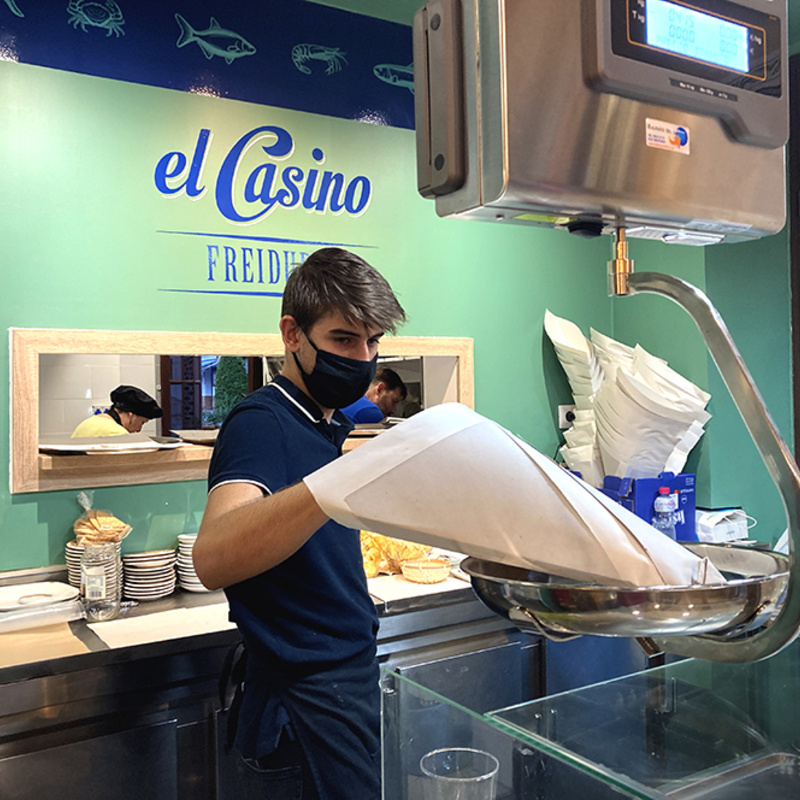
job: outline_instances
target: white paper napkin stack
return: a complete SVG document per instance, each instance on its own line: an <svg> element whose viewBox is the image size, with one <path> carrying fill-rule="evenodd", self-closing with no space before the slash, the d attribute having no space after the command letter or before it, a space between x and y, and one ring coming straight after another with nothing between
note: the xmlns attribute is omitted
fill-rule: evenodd
<svg viewBox="0 0 800 800"><path fill-rule="evenodd" d="M574 323L559 317L546 310L545 315L545 330L553 345L560 363L566 374L573 395L576 419L565 435L566 444L559 450L569 468L580 473L587 482L594 486L602 486L603 476L602 456L598 446L595 421L594 398L603 381L604 373L593 346Z"/></svg>
<svg viewBox="0 0 800 800"><path fill-rule="evenodd" d="M665 470L677 474L682 471L689 453L702 435L710 415L704 410L711 396L670 368L667 362L648 353L640 346L630 347L590 328L592 352L601 370L602 379L591 397L595 451L599 457L584 465L585 471L579 467L578 453L585 454L589 445L589 430L582 426L577 436L572 428L565 432L566 445L560 450L568 466L582 473L585 479L594 486L601 487L604 475L640 478L656 477ZM576 326L545 311L545 329L569 378L569 374L561 356L567 331L572 341L582 335Z"/></svg>
<svg viewBox="0 0 800 800"><path fill-rule="evenodd" d="M305 482L324 512L344 525L453 550L492 561L525 567L585 582L616 586L684 586L725 581L707 559L700 559L497 424L460 404L448 403L431 407L306 477Z"/></svg>
<svg viewBox="0 0 800 800"><path fill-rule="evenodd" d="M704 409L710 396L668 367L666 363L652 356L636 345L630 371L618 369L614 381L605 381L595 399L599 446L606 474L624 477L655 477L662 471L681 472L691 449L703 433L710 416Z"/></svg>
<svg viewBox="0 0 800 800"><path fill-rule="evenodd" d="M599 332L590 327L590 340L597 358L603 370L605 376L612 380L615 376L617 369L621 368L630 371L633 361L634 349Z"/></svg>

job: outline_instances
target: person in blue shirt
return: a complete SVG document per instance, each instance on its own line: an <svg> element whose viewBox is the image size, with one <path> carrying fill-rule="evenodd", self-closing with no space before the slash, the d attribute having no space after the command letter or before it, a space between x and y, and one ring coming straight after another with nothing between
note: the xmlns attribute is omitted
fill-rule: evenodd
<svg viewBox="0 0 800 800"><path fill-rule="evenodd" d="M358 532L332 521L320 508L301 479L338 457L353 423L339 411L363 395L375 374L380 338L404 321L405 314L385 278L359 256L338 248L323 248L290 273L284 292L280 329L285 348L285 364L280 375L235 406L220 428L209 469L209 495L193 552L195 570L208 589L224 588L247 651L243 688L233 706L238 706L235 745L239 753L237 797L306 800L374 800L380 799L380 697L376 651L377 613L367 590Z"/></svg>
<svg viewBox="0 0 800 800"><path fill-rule="evenodd" d="M398 404L407 397L407 387L398 374L390 368L379 368L377 372L365 394L354 403L342 409L343 413L356 424L373 423L378 423L388 417L395 416Z"/></svg>

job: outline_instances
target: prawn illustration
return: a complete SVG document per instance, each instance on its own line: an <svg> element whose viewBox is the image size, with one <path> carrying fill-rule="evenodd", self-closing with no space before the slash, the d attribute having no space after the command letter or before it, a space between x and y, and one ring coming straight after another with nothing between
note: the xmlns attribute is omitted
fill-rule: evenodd
<svg viewBox="0 0 800 800"><path fill-rule="evenodd" d="M373 67L373 72L376 77L389 84L407 88L412 94L414 93L413 72L413 65L406 66L391 64L380 64Z"/></svg>
<svg viewBox="0 0 800 800"><path fill-rule="evenodd" d="M293 62L297 69L305 74L311 74L311 70L305 63L310 60L322 61L326 63L325 75L330 75L341 70L343 65L347 64L346 54L338 48L335 48L312 44L297 44L292 49L291 56Z"/></svg>
<svg viewBox="0 0 800 800"><path fill-rule="evenodd" d="M12 13L19 17L24 17L24 13L20 10L15 1L16 0L5 0L6 4Z"/></svg>
<svg viewBox="0 0 800 800"><path fill-rule="evenodd" d="M228 65L236 59L244 56L253 55L257 49L243 37L235 32L221 27L214 17L210 18L209 27L202 31L195 30L180 14L176 13L175 18L179 25L181 31L177 44L179 48L195 41L204 55L209 60L216 56L222 57Z"/></svg>

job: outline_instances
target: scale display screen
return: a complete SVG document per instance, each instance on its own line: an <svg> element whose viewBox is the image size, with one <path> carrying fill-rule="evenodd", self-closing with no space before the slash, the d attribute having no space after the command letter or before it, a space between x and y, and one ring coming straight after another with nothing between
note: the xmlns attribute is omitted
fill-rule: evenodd
<svg viewBox="0 0 800 800"><path fill-rule="evenodd" d="M646 0L646 41L648 45L692 58L707 63L717 65L746 73L749 69L749 30L746 26L685 6L663 0Z"/></svg>
<svg viewBox="0 0 800 800"><path fill-rule="evenodd" d="M777 97L781 95L780 55L781 35L780 20L775 16L725 0L611 0L612 49L615 54L728 87Z"/></svg>

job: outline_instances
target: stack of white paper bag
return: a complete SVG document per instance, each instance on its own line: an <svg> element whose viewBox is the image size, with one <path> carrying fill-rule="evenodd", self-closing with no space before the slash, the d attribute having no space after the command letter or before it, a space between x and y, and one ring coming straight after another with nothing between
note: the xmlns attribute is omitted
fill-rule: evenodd
<svg viewBox="0 0 800 800"><path fill-rule="evenodd" d="M560 451L569 468L581 474L586 481L595 486L602 486L604 471L597 437L594 399L604 380L604 370L595 354L594 348L574 323L559 317L546 310L545 315L545 329L552 343L570 385L575 405L575 419L570 429L565 432L566 445Z"/></svg>
<svg viewBox="0 0 800 800"><path fill-rule="evenodd" d="M461 552L487 560L533 569L583 582L625 587L678 586L725 581L707 559L700 559L497 424L456 402L429 408L308 476L304 481L324 512L342 524Z"/></svg>
<svg viewBox="0 0 800 800"><path fill-rule="evenodd" d="M590 327L590 340L595 356L603 371L605 377L612 380L615 378L618 368L631 372L633 363L634 349L599 332ZM544 326L547 330L547 320Z"/></svg>
<svg viewBox="0 0 800 800"><path fill-rule="evenodd" d="M702 436L710 415L704 410L711 396L668 367L666 362L651 355L638 345L632 348L590 329L591 341L584 338L576 325L545 311L545 328L572 388L574 365L565 355L565 347L572 347L583 338L583 357L597 363L601 377L590 398L581 397L581 403L589 407L591 429L585 419L565 432L565 444L560 451L567 465L594 486L601 487L605 475L638 478L656 477L663 472L680 473L692 448Z"/></svg>

